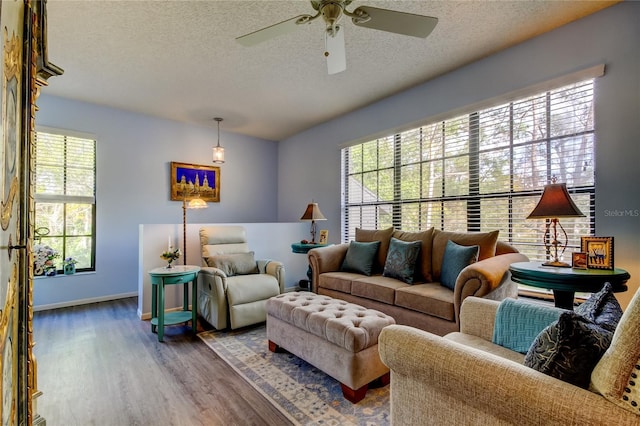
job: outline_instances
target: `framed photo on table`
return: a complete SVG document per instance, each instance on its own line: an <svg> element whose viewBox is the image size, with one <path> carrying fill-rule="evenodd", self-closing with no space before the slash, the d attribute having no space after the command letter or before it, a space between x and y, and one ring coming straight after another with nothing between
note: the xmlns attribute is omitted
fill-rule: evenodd
<svg viewBox="0 0 640 426"><path fill-rule="evenodd" d="M319 239L318 243L322 245L323 245L327 244L328 240L328 230L320 230Z"/></svg>
<svg viewBox="0 0 640 426"><path fill-rule="evenodd" d="M587 259L587 267L590 269L595 269L614 270L614 260L613 237L581 237L581 251L586 253Z"/></svg>
<svg viewBox="0 0 640 426"><path fill-rule="evenodd" d="M575 269L587 269L587 254L584 252L573 252L572 255L572 268Z"/></svg>

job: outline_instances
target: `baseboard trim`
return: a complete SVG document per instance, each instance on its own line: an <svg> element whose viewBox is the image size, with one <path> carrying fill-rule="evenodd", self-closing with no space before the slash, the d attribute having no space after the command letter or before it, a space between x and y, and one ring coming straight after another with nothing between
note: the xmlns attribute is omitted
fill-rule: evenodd
<svg viewBox="0 0 640 426"><path fill-rule="evenodd" d="M70 301L43 305L33 306L33 312L76 306L107 301L138 296L138 292L129 292L131 293L126 293L104 296L92 298L82 299Z"/></svg>

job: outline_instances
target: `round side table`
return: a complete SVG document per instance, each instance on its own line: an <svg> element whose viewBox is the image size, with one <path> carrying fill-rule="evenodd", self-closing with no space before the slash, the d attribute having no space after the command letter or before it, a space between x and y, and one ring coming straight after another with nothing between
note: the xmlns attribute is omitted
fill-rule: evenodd
<svg viewBox="0 0 640 426"><path fill-rule="evenodd" d="M575 292L598 292L606 282L611 283L614 292L623 292L627 290L626 283L631 276L625 269L615 268L614 270L584 269L542 266L542 262L517 262L510 265L510 271L514 282L535 287L553 290L555 306L564 309L572 310Z"/></svg>
<svg viewBox="0 0 640 426"><path fill-rule="evenodd" d="M309 250L314 248L323 247L327 246L327 244L312 244L294 243L290 245L293 253L307 254ZM303 280L305 279L300 280L298 286L302 289L311 290L312 270L310 264L308 267L307 274L308 280Z"/></svg>
<svg viewBox="0 0 640 426"><path fill-rule="evenodd" d="M152 290L151 322L152 332L157 332L158 341L162 342L164 334L164 326L185 323L191 320L192 324L192 332L195 334L197 330L197 277L200 270L200 266L182 265L178 265L171 268L161 267L153 269L148 272L151 278ZM165 285L183 284L183 311L169 312L165 313ZM189 308L189 292L188 283L191 283L191 311Z"/></svg>

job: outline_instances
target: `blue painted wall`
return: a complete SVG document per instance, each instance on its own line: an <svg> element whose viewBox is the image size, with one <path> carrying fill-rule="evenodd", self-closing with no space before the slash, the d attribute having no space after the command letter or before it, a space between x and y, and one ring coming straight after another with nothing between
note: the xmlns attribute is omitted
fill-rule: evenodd
<svg viewBox="0 0 640 426"><path fill-rule="evenodd" d="M366 141L395 129L402 129L462 108L601 63L606 65L605 75L597 80L596 87L596 231L599 236L615 236L615 260L617 266L627 269L631 274L630 291L618 297L625 304L640 284L640 217L632 214L640 209L640 169L637 165L640 158L640 2L624 2L437 78L414 88L313 128L280 142L279 155L280 172L278 180L279 198L278 217L280 221L294 220L300 213L300 206L305 199L315 198L328 220L326 224L332 241L339 241L340 223L340 145L356 141ZM632 213L615 216L616 211Z"/></svg>
<svg viewBox="0 0 640 426"><path fill-rule="evenodd" d="M169 200L170 161L211 165L212 147L217 141L217 128L213 125L200 127L80 102L42 95L38 100L37 125L78 131L95 135L97 142L97 208L96 273L50 278L36 278L34 288L34 305L60 305L72 301L100 300L113 295L126 295L137 294L138 242L140 224L174 223L182 225L182 202ZM277 143L221 131L221 143L225 148L226 164L221 165L221 203L209 203L208 209L188 210L188 223L263 222L277 222Z"/></svg>

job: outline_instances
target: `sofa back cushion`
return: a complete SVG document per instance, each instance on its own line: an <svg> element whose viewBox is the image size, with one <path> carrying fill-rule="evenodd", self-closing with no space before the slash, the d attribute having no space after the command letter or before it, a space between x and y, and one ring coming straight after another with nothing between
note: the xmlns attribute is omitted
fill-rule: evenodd
<svg viewBox="0 0 640 426"><path fill-rule="evenodd" d="M495 255L496 248L499 231L458 233L435 229L433 235L432 258L432 274L434 282L441 279L442 263L447 243L450 240L459 245L466 246L479 245L478 261L486 259Z"/></svg>
<svg viewBox="0 0 640 426"><path fill-rule="evenodd" d="M409 232L397 230L393 232L393 238L406 242L421 241L420 255L417 263L416 264L416 280L427 282L432 282L432 249L434 228L433 227L427 230L419 232Z"/></svg>
<svg viewBox="0 0 640 426"><path fill-rule="evenodd" d="M389 228L380 230L368 230L356 228L355 239L358 242L372 242L379 241L380 244L375 261L374 261L372 273L376 274L381 273L385 264L391 237L395 228L389 226Z"/></svg>
<svg viewBox="0 0 640 426"><path fill-rule="evenodd" d="M592 371L590 388L604 396L608 400L636 414L640 414L640 360L640 306L640 291L636 291L631 301L624 312L616 329L610 346Z"/></svg>

